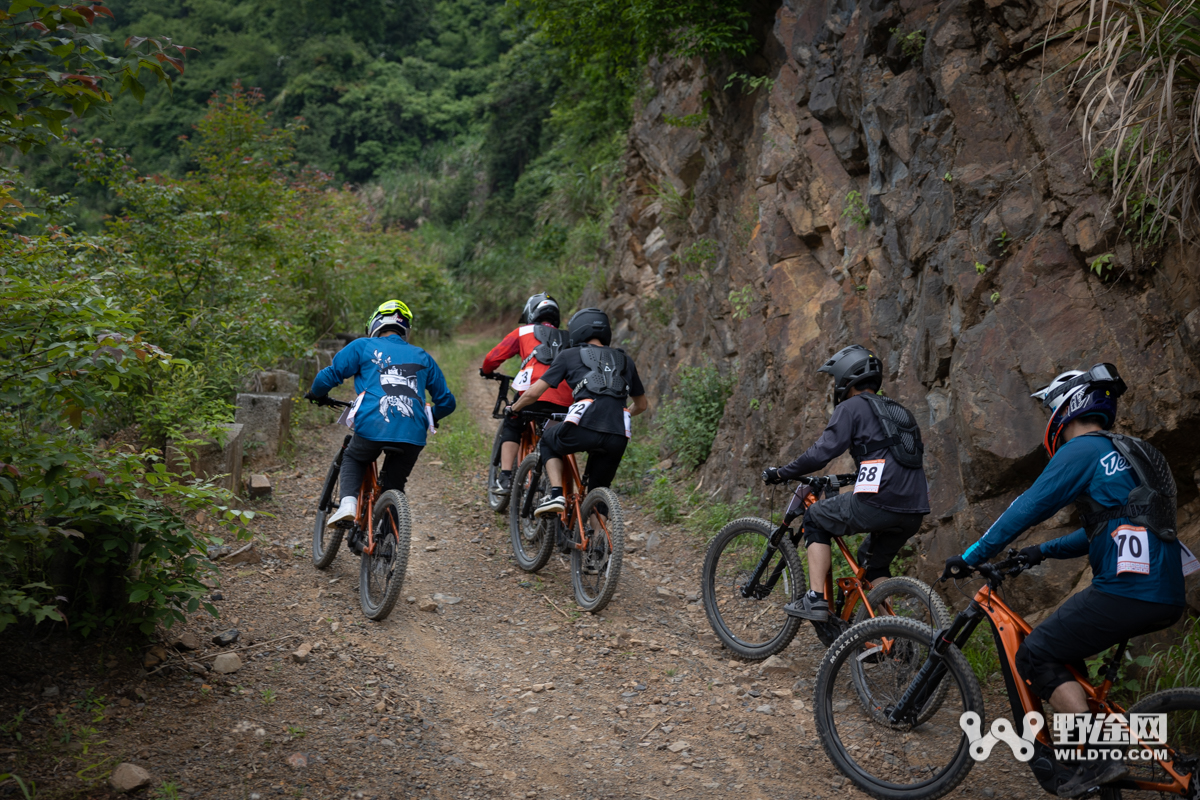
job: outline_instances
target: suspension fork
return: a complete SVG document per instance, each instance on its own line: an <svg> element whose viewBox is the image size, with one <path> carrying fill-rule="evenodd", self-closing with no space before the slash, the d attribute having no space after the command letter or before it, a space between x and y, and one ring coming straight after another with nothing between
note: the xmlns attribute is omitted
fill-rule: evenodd
<svg viewBox="0 0 1200 800"><path fill-rule="evenodd" d="M533 506L533 501L541 476L542 464L540 460L531 472L531 479L529 487L522 501L519 516L522 517L528 517L532 514Z"/></svg>
<svg viewBox="0 0 1200 800"><path fill-rule="evenodd" d="M790 533L789 525L793 518L785 518L784 522L773 532L763 553L753 573L740 590L741 595L747 598L755 594L760 585L764 585L769 589L773 587L780 577L787 564L782 560L777 564L766 584L760 584L761 579L771 560L778 551L780 543L784 535Z"/></svg>
<svg viewBox="0 0 1200 800"><path fill-rule="evenodd" d="M956 616L948 629L939 630L935 635L928 657L895 706L886 710L890 724L910 724L914 722L917 714L940 684L946 673L945 655L951 645L957 646L960 650L986 616L975 600L970 605Z"/></svg>

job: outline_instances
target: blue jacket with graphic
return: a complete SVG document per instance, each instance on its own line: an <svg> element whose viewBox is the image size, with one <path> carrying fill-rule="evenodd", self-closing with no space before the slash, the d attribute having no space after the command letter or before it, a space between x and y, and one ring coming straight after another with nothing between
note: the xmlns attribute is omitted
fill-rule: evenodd
<svg viewBox="0 0 1200 800"><path fill-rule="evenodd" d="M1137 475L1106 437L1082 434L1062 445L1032 487L1017 498L980 539L967 550L964 557L968 564L976 565L993 557L1028 528L1049 518L1085 492L1103 506L1119 506L1125 503L1131 490L1138 485ZM1128 519L1120 518L1107 523L1107 535L1097 535L1089 544L1085 530L1081 528L1067 535L1042 544L1040 548L1045 557L1063 559L1088 555L1093 572L1093 587L1106 594L1177 606L1185 605L1181 545L1177 542L1162 542L1151 532L1132 535L1125 526L1132 525Z"/></svg>
<svg viewBox="0 0 1200 800"><path fill-rule="evenodd" d="M427 432L425 401L426 391L432 397L434 420L440 420L454 411L456 402L437 363L427 352L394 335L375 338L362 338L352 341L335 355L331 365L317 373L310 390L314 395L323 396L332 388L353 376L356 393L365 393L354 420L354 432L367 440L425 445Z"/></svg>

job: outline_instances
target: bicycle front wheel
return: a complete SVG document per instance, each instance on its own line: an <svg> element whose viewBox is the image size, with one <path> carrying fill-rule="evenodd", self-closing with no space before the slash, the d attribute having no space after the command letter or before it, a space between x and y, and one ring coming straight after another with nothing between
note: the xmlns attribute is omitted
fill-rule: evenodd
<svg viewBox="0 0 1200 800"><path fill-rule="evenodd" d="M747 589L747 584L767 551L774 527L764 519L742 518L726 524L709 543L702 568L701 591L705 612L710 625L725 646L745 659L762 660L786 648L801 626L802 620L787 615L782 606L803 595L806 585L802 564L790 540L784 537L755 584Z"/></svg>
<svg viewBox="0 0 1200 800"><path fill-rule="evenodd" d="M829 648L818 669L814 697L815 725L824 750L834 765L860 789L879 800L932 800L950 793L966 776L974 764L969 752L970 741L959 724L963 713L975 712L985 730L981 689L964 656L953 646L943 655L945 671L933 693L946 692L935 710L917 724L887 724L886 715L899 701L927 659L936 632L928 626L903 617L881 616L852 627ZM874 708L868 709L861 700L858 682L863 681ZM855 677L853 665L861 666L861 673ZM918 714L924 715L932 700Z"/></svg>
<svg viewBox="0 0 1200 800"><path fill-rule="evenodd" d="M497 513L504 513L509 505L510 495L497 495L492 491L501 472L505 465L500 463L500 453L502 445L501 436L501 430L497 430L492 447L491 458L487 480L487 501L490 508Z"/></svg>
<svg viewBox="0 0 1200 800"><path fill-rule="evenodd" d="M581 505L581 515L585 528L584 533L588 542L586 549L572 549L571 566L572 581L576 603L584 610L593 613L602 610L610 601L616 589L623 561L624 543L624 528L623 511L616 495L609 487L590 490Z"/></svg>
<svg viewBox="0 0 1200 800"><path fill-rule="evenodd" d="M514 474L512 489L513 501L509 506L510 539L516 563L523 571L536 572L545 566L553 553L555 517L538 518L533 516L533 511L549 491L549 483L544 471L539 469L539 455L535 452L525 458ZM527 506L529 513L522 516Z"/></svg>
<svg viewBox="0 0 1200 800"><path fill-rule="evenodd" d="M337 527L326 527L326 521L330 513L337 505L337 489L341 463L336 459L331 465L319 497L313 531L312 558L314 566L318 569L324 570L334 561L344 534L343 528Z"/></svg>
<svg viewBox="0 0 1200 800"><path fill-rule="evenodd" d="M390 489L381 495L374 508L374 549L371 554L363 553L360 564L360 602L364 615L373 620L381 621L390 614L401 591L409 556L411 533L411 516L407 499L404 493Z"/></svg>

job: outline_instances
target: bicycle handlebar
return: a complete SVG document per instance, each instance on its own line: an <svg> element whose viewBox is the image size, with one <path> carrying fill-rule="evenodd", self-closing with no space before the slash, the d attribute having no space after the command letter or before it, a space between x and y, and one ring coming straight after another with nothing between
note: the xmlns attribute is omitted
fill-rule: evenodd
<svg viewBox="0 0 1200 800"><path fill-rule="evenodd" d="M319 397L305 396L310 402L323 407L351 407L353 403L336 400L326 395Z"/></svg>
<svg viewBox="0 0 1200 800"><path fill-rule="evenodd" d="M502 408L509 404L508 391L514 376L505 375L497 372L489 373L484 373L481 369L480 374L484 379L498 381L499 383L497 398L493 408L492 416L495 420L503 418Z"/></svg>

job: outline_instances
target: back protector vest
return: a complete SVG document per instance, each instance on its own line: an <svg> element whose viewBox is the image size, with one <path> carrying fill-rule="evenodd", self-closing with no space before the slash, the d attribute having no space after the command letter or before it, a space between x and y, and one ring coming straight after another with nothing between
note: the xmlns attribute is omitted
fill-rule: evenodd
<svg viewBox="0 0 1200 800"><path fill-rule="evenodd" d="M586 390L593 397L608 396L624 401L628 396L628 386L623 376L627 356L619 349L592 345L584 345L579 348L582 363L590 370L573 389L573 395L576 400L580 399L582 390Z"/></svg>

